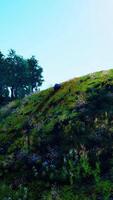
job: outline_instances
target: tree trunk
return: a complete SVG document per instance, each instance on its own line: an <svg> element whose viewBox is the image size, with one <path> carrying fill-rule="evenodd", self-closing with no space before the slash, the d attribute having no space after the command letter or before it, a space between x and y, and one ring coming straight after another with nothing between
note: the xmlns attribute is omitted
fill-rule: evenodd
<svg viewBox="0 0 113 200"><path fill-rule="evenodd" d="M17 88L15 88L14 93L15 98L17 98Z"/></svg>
<svg viewBox="0 0 113 200"><path fill-rule="evenodd" d="M15 98L14 97L14 87L12 85L11 90L11 99Z"/></svg>
<svg viewBox="0 0 113 200"><path fill-rule="evenodd" d="M34 86L30 85L30 94L33 93L33 87Z"/></svg>

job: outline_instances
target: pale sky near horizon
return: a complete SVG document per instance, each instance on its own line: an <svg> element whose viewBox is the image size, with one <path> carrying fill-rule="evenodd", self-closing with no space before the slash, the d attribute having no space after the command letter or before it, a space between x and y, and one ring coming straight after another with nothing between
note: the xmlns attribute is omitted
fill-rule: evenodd
<svg viewBox="0 0 113 200"><path fill-rule="evenodd" d="M27 58L34 54L39 60L40 65L43 67L44 71L43 75L44 75L45 82L42 88L46 88L51 86L55 83L64 81L70 79L74 77L79 76L96 71L108 69L113 68L113 0L0 0L0 50L5 54L7 54L9 49L12 48L19 54Z"/></svg>

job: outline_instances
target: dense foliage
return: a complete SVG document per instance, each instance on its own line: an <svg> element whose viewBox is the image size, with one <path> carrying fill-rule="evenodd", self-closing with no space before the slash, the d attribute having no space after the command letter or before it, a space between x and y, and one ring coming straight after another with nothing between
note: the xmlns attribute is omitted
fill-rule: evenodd
<svg viewBox="0 0 113 200"><path fill-rule="evenodd" d="M13 99L23 98L25 96L37 90L39 86L41 86L43 79L42 75L43 69L40 67L38 62L34 56L28 59L25 59L21 56L17 55L15 51L14 50L10 50L8 55L6 58L0 51L0 103L5 103Z"/></svg>
<svg viewBox="0 0 113 200"><path fill-rule="evenodd" d="M113 70L98 72L63 83L56 91L52 88L32 95L21 100L14 101L0 109L0 184L0 199L23 200L35 200L39 199L44 200L111 200L113 197Z"/></svg>

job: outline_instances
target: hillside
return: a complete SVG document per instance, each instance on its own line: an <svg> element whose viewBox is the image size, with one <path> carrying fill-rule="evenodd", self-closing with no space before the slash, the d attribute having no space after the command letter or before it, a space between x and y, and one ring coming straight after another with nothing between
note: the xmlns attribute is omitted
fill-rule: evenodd
<svg viewBox="0 0 113 200"><path fill-rule="evenodd" d="M56 91L52 88L40 92L24 98L23 100L17 100L5 106L0 109L0 200L4 200L10 198L12 200L23 200L27 199L32 200L42 199L49 200L91 200L102 199L109 200L113 198L113 115L113 70L94 73L62 83L60 89Z"/></svg>

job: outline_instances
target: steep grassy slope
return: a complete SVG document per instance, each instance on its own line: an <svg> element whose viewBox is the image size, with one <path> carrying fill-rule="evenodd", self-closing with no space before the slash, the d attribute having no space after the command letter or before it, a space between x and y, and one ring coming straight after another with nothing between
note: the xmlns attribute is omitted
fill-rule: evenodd
<svg viewBox="0 0 113 200"><path fill-rule="evenodd" d="M109 199L113 194L113 175L113 107L113 70L108 70L91 74L62 83L61 88L57 91L51 88L25 98L21 101L15 101L0 109L0 181L1 185L0 190L0 199L4 199L4 197L10 197L15 200L20 198L33 200L38 199L54 199L54 194L57 199L67 200L72 199Z"/></svg>

